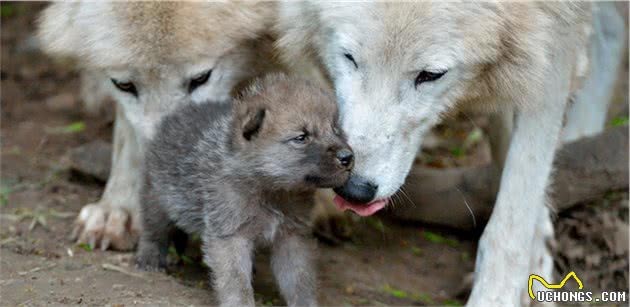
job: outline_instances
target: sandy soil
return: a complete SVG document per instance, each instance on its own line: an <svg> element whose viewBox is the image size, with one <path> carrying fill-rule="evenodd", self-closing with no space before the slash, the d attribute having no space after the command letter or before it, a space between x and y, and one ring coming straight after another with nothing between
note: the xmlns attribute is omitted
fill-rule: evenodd
<svg viewBox="0 0 630 307"><path fill-rule="evenodd" d="M0 231L0 306L67 304L123 306L136 305L207 305L214 301L207 282L207 270L200 263L199 251L190 245L185 257L173 256L174 263L166 274L139 272L129 265L132 253L91 251L88 247L75 245L68 237L74 217L84 204L98 200L103 188L103 182L67 168L64 159L68 150L97 139L110 141L112 124L109 119L83 114L78 93L78 74L69 63L52 61L38 52L32 38L33 20L42 3L7 4L2 3L1 116L1 159ZM467 233L426 225L398 222L380 215L369 219L356 220L350 241L335 246L321 242L319 255L320 303L327 305L459 305L466 299L467 282L473 269L476 241L479 232ZM587 217L607 215L614 230L625 227L627 244L627 193L621 191L592 204L586 204L560 215L557 228L565 239L559 239L573 248L582 240L590 240L580 252L569 257L560 251L557 256L559 267L563 271L576 265L590 272L594 289L618 288L627 291L628 279L628 248L616 244L624 238L614 237L612 247L600 242L601 234L576 231L571 229L601 229L586 223ZM440 137L449 139L448 147L427 152L424 163L438 167L470 165L487 159L487 150L480 144L464 155L459 148L475 125L440 127ZM256 256L255 289L258 303L265 305L283 304L268 268L268 255L263 251ZM627 105L627 95L620 99ZM599 255L600 261L591 260Z"/></svg>

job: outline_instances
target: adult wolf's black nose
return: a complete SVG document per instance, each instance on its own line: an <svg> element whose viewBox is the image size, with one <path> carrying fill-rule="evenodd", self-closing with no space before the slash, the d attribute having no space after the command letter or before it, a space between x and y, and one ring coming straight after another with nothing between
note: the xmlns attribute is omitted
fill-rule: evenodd
<svg viewBox="0 0 630 307"><path fill-rule="evenodd" d="M345 148L336 152L336 157L338 161L339 164L343 167L348 168L348 169L352 167L353 161L353 153L350 149Z"/></svg>
<svg viewBox="0 0 630 307"><path fill-rule="evenodd" d="M373 200L377 192L378 186L360 177L356 176L352 176L343 186L333 189L337 194L346 200L353 203L366 204Z"/></svg>

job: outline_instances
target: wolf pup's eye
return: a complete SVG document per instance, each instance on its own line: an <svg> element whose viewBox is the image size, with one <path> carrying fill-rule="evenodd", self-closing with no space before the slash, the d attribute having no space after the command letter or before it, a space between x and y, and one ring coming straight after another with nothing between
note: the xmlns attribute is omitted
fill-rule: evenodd
<svg viewBox="0 0 630 307"><path fill-rule="evenodd" d="M197 76L196 76L190 80L188 88L188 92L191 93L199 87L206 83L211 75L212 71L212 69L211 69L207 71Z"/></svg>
<svg viewBox="0 0 630 307"><path fill-rule="evenodd" d="M421 84L425 82L429 82L434 81L441 78L446 72L446 71L441 72L437 72L421 71L418 75L415 80L415 87L417 87Z"/></svg>
<svg viewBox="0 0 630 307"><path fill-rule="evenodd" d="M297 144L305 144L308 138L308 135L305 133L302 134L291 139L290 141Z"/></svg>
<svg viewBox="0 0 630 307"><path fill-rule="evenodd" d="M355 60L353 56L351 54L347 53L345 53L344 56L347 59L358 69L358 65Z"/></svg>
<svg viewBox="0 0 630 307"><path fill-rule="evenodd" d="M115 79L111 78L112 83L121 91L129 93L137 97L138 95L137 89L136 89L135 85L131 82L120 82Z"/></svg>

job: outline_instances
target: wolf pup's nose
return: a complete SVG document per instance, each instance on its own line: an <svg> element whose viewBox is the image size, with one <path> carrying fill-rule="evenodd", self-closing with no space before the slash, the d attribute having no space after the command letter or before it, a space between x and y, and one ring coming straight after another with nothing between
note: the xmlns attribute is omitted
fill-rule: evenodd
<svg viewBox="0 0 630 307"><path fill-rule="evenodd" d="M336 152L336 157L340 165L348 169L352 167L353 161L353 153L350 149L345 148Z"/></svg>
<svg viewBox="0 0 630 307"><path fill-rule="evenodd" d="M373 200L376 195L377 190L378 186L360 177L356 176L351 176L344 186L333 189L337 194L346 200L353 203L362 204L366 204Z"/></svg>

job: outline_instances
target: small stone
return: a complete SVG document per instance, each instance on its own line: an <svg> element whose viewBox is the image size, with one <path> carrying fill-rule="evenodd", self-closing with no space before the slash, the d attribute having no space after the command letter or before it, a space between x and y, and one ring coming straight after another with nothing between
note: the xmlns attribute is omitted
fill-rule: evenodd
<svg viewBox="0 0 630 307"><path fill-rule="evenodd" d="M82 269L84 266L83 264L69 261L64 264L64 269L68 271L73 271Z"/></svg>
<svg viewBox="0 0 630 307"><path fill-rule="evenodd" d="M116 291L119 291L124 289L124 285L120 284L114 284L113 286L112 284L112 289Z"/></svg>
<svg viewBox="0 0 630 307"><path fill-rule="evenodd" d="M349 295L355 294L354 293L355 291L353 287L351 286L347 286L345 289L345 293Z"/></svg>
<svg viewBox="0 0 630 307"><path fill-rule="evenodd" d="M97 140L72 149L67 153L67 158L70 168L82 174L91 176L104 182L108 179L111 162L111 154L112 148L111 144L101 140Z"/></svg>

